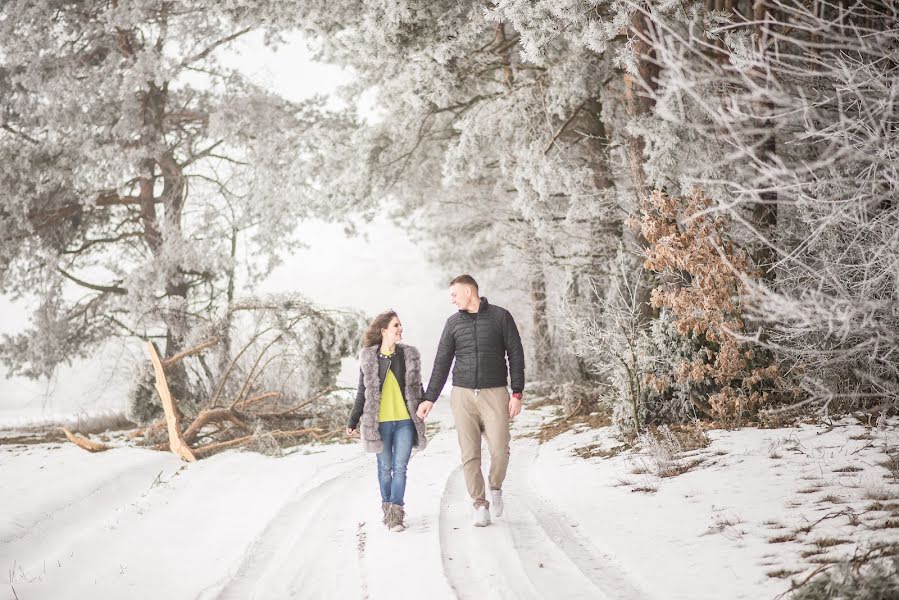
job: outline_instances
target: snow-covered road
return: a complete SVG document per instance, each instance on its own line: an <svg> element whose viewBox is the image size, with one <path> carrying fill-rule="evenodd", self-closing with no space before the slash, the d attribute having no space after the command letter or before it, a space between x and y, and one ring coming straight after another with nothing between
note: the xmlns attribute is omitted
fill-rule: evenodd
<svg viewBox="0 0 899 600"><path fill-rule="evenodd" d="M541 599L557 597L563 589L565 598L634 600L646 597L621 572L612 560L598 551L549 499L539 496L529 479L537 452L536 442L532 439L513 441L513 456L505 489L506 508L504 516L495 520L492 527L482 530L471 526L468 498L460 468L454 470L448 480L441 505L440 528L445 574L461 599L482 599L488 591L491 597L513 599L528 598Z"/></svg>
<svg viewBox="0 0 899 600"><path fill-rule="evenodd" d="M5 513L0 525L0 563L9 570L10 583L0 596L25 600L60 597L241 599L304 598L553 598L563 591L565 597L633 600L646 597L620 573L613 561L596 550L548 499L536 494L528 476L539 449L533 439L515 439L506 492L506 514L487 529L472 527L470 504L458 464L458 447L446 407L434 413L438 430L426 452L416 454L410 464L407 498L407 532L391 534L382 525L373 457L352 446L320 447L309 454L276 459L243 453L229 453L186 467L169 454L123 448L94 456L68 446L56 449L35 447L18 456L4 453L0 467L16 483L2 492Z"/></svg>
<svg viewBox="0 0 899 600"><path fill-rule="evenodd" d="M444 418L441 433L434 438L428 451L414 458L407 501L409 529L401 535L387 532L379 520L379 505L371 456L362 456L329 468L327 478L314 487L300 486L220 580L199 594L198 599L237 600L252 598L417 598L425 594L430 598L482 598L539 599L552 598L564 589L566 598L635 600L644 596L618 572L614 564L591 547L547 500L536 495L527 477L538 449L534 440L519 440L514 443L515 460L510 471L506 514L486 529L472 527L470 504L457 461L455 435Z"/></svg>
<svg viewBox="0 0 899 600"><path fill-rule="evenodd" d="M438 402L430 447L411 460L406 499L408 530L392 534L382 525L374 458L355 445L308 446L279 459L246 452L227 452L188 466L170 453L126 448L91 455L69 444L0 448L0 561L8 580L0 588L0 600L113 599L406 599L466 599L753 600L773 598L789 586L779 572L801 573L816 566L799 555L824 537L839 538L843 555L872 540L892 541L897 530L883 527L890 514L867 510L859 528L832 518L784 543L772 543L772 537L817 521L838 501L862 511L874 493L887 498L899 488L878 464L884 448L895 448L895 429L876 433L855 425L821 431L813 428L716 432L716 443L691 455L703 459L703 466L673 479L647 476L641 455L623 454L607 460L576 458L570 449L590 442L610 447L619 443L607 429L565 433L546 445L523 435L551 413L529 410L516 420L509 474L504 489L506 513L487 528L474 528L448 405ZM657 493L637 493L648 486Z"/></svg>

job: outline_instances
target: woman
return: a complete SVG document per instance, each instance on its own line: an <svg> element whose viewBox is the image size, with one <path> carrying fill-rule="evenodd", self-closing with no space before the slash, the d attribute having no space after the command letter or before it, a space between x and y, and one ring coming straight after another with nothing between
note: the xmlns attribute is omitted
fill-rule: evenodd
<svg viewBox="0 0 899 600"><path fill-rule="evenodd" d="M402 337L402 324L393 310L379 314L371 323L363 336L363 348L360 355L360 376L356 400L347 423L347 435L355 435L358 427L364 450L377 453L378 477L382 501L383 521L391 531L399 532L405 529L404 497L408 462L413 448L423 449L427 443L424 422L415 414L423 393L421 378L421 361L419 351L414 347L399 343Z"/></svg>

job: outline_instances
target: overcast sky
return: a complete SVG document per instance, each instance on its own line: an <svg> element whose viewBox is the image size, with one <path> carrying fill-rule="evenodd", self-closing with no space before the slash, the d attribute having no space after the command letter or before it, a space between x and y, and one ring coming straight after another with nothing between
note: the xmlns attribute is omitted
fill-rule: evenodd
<svg viewBox="0 0 899 600"><path fill-rule="evenodd" d="M347 238L341 225L315 222L306 223L299 228L299 239L309 247L287 257L257 292L296 291L321 304L336 307L357 307L372 315L388 308L397 309L404 325L406 342L418 346L423 353L425 376L430 374L430 364L444 320L455 310L450 303L444 275L430 267L402 230L380 217L374 223L362 224L359 236ZM0 419L123 408L132 361L145 359L141 344L137 341L127 347L61 369L53 381L35 382L21 378L0 379ZM248 37L228 59L254 80L295 101L317 94L333 94L337 87L351 78L350 73L329 65L315 63L299 37L275 51L263 47L260 36ZM29 307L0 296L0 333L13 333L27 326ZM343 385L354 385L357 366L354 361L346 361L341 378ZM361 107L373 118L372 107Z"/></svg>

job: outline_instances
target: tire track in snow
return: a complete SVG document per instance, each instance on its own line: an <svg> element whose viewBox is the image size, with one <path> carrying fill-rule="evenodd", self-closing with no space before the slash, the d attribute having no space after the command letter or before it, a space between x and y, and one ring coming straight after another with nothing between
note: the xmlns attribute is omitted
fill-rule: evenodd
<svg viewBox="0 0 899 600"><path fill-rule="evenodd" d="M257 538L248 547L237 570L214 586L201 592L198 599L234 600L281 598L340 597L358 597L368 589L358 560L353 560L359 551L356 546L359 523L354 520L352 506L358 503L358 490L362 485L362 477L368 473L360 456L349 461L351 465L312 488L301 491L285 504Z"/></svg>
<svg viewBox="0 0 899 600"><path fill-rule="evenodd" d="M381 509L373 454L366 453L321 472L316 477L321 483L306 484L290 495L259 534L249 542L242 554L217 582L197 593L196 600L261 598L416 598L422 595L422 585L425 581L429 597L442 600L455 597L444 578L437 532L440 499L447 471L456 461L447 454L455 449L455 433L451 440L445 433L437 434L424 454L414 454L410 466L410 485L406 491L408 529L401 533L389 532L381 523ZM411 555L416 561L415 575L397 579L393 570L395 559Z"/></svg>
<svg viewBox="0 0 899 600"><path fill-rule="evenodd" d="M441 501L439 530L445 576L460 600L491 598L506 600L554 597L550 594L539 595L539 590L532 584L525 571L508 529L509 523L500 523L483 528L476 528L471 523L471 504L465 488L461 467L457 467L447 480Z"/></svg>
<svg viewBox="0 0 899 600"><path fill-rule="evenodd" d="M613 560L599 552L586 540L574 532L560 511L547 500L539 497L530 484L527 472L536 457L536 447L514 440L509 474L504 487L505 514L488 527L476 528L471 523L471 506L460 467L454 470L447 481L441 501L440 532L445 574L458 597L463 600L488 597L506 599L564 597L575 599L639 600L646 596L619 570Z"/></svg>
<svg viewBox="0 0 899 600"><path fill-rule="evenodd" d="M21 528L19 532L7 533L0 541L0 563L5 567L14 561L28 572L45 563L47 559L64 554L64 550L95 529L107 525L114 520L119 512L137 500L151 488L159 472L169 466L168 456L148 454L139 461L113 469L95 482L87 493L43 512L40 516Z"/></svg>
<svg viewBox="0 0 899 600"><path fill-rule="evenodd" d="M159 470L164 470L166 466L165 460L153 455L145 455L141 460L131 464L121 465L107 471L91 485L90 491L83 495L69 501L46 509L27 524L18 523L19 530L3 532L0 536L0 545L11 544L41 532L49 522L55 522L52 529L58 529L61 525L57 519L64 518L71 512L80 512L73 520L80 521L86 516L80 513L86 506L88 511L99 512L111 508L102 504L108 497L116 497L115 492L122 490L131 490L130 484L147 480L147 484L133 486L143 494L152 484Z"/></svg>
<svg viewBox="0 0 899 600"><path fill-rule="evenodd" d="M358 528L356 537L357 541L357 561L360 566L360 570L364 569L365 560L366 542L367 535L365 527L365 522L360 522ZM370 596L368 588L367 577L363 576L361 579L361 591L363 600L368 600Z"/></svg>
<svg viewBox="0 0 899 600"><path fill-rule="evenodd" d="M539 494L531 482L531 477L539 471L533 467L539 452L539 446L533 439L519 441L516 445L516 461L509 487L511 494L524 504L546 534L594 585L602 591L602 597L618 600L641 600L648 595L625 575L617 561L599 550L585 537L576 531L577 524L568 519L563 512L548 499Z"/></svg>

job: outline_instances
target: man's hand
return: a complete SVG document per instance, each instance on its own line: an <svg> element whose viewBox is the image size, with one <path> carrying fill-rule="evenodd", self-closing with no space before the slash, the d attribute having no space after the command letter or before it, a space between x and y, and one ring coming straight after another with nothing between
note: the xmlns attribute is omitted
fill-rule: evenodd
<svg viewBox="0 0 899 600"><path fill-rule="evenodd" d="M511 395L509 402L509 414L510 418L513 418L520 414L522 407L522 400L520 395Z"/></svg>
<svg viewBox="0 0 899 600"><path fill-rule="evenodd" d="M357 431L348 427L346 429L346 435L350 437L355 436L357 433Z"/></svg>
<svg viewBox="0 0 899 600"><path fill-rule="evenodd" d="M425 400L420 403L416 412L418 417L423 420L427 418L433 407L433 402Z"/></svg>

